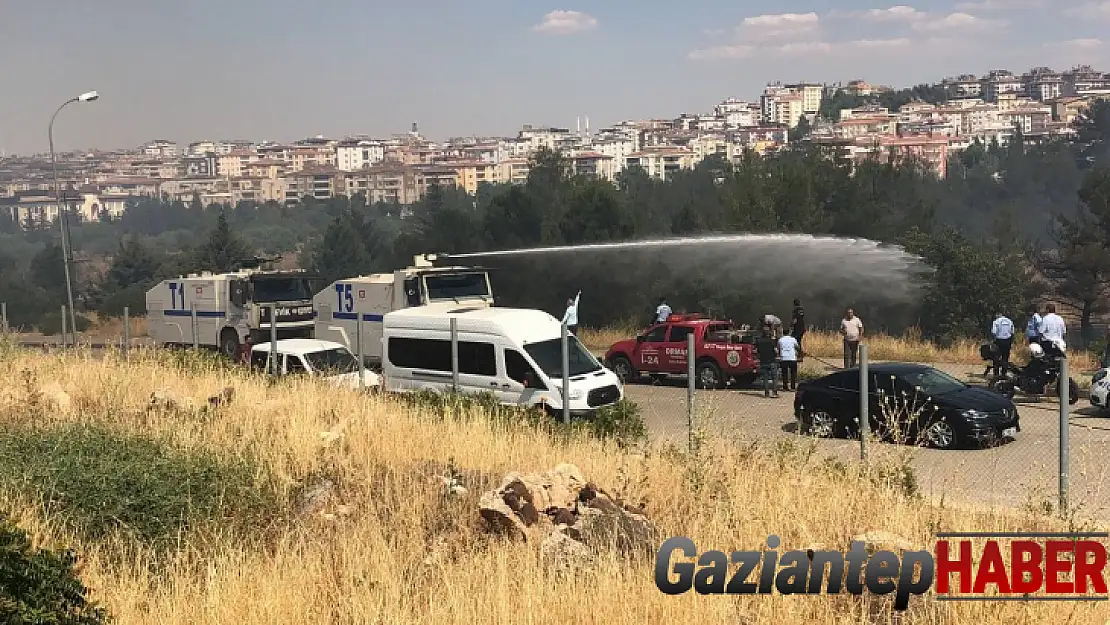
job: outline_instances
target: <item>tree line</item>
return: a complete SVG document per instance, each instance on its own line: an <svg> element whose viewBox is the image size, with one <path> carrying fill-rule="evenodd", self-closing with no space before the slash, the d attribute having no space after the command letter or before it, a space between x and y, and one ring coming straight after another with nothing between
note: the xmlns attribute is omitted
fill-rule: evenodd
<svg viewBox="0 0 1110 625"><path fill-rule="evenodd" d="M733 163L714 157L658 181L636 167L622 172L615 183L574 174L566 157L551 151L536 152L525 184L483 184L474 196L454 188L434 187L413 206L366 202L362 195L285 204L244 202L232 207L143 197L132 202L120 219L73 225L79 307L111 315L128 306L137 314L143 311L143 292L159 280L197 270L226 270L250 255L284 253L326 281L409 266L415 253L455 253L730 233L804 233L868 239L898 245L923 258L934 271L923 278L915 302L891 301L882 288L838 276L835 262L793 267L791 250L711 252L698 244L599 256L591 253L487 257L470 260L490 268L499 305L543 308L559 316L565 300L582 289L581 323L643 322L659 297L665 296L674 309L707 311L747 323L770 310L783 317L795 297L804 300L811 323L833 326L846 306L854 306L873 328L899 331L914 325L936 341L984 334L996 312L1006 312L1018 322L1033 301L1049 296L1076 311L1090 340L1099 315L1108 309L1104 293L1110 274L1110 158L1110 104L1097 104L1078 122L1071 138L1033 144L1020 135L1006 145L977 144L949 158L947 178L939 178L922 161L874 158L852 165L824 148L799 141L772 155L747 154ZM7 301L13 324L37 324L64 301L61 255L54 230L22 232L0 222L0 300Z"/></svg>

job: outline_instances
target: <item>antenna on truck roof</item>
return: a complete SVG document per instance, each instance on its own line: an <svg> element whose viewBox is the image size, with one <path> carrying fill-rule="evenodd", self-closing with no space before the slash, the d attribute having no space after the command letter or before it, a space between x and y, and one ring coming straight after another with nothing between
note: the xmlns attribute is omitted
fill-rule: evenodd
<svg viewBox="0 0 1110 625"><path fill-rule="evenodd" d="M271 265L279 261L283 258L282 254L272 257L254 256L248 259L242 259L235 263L235 270L248 269L257 269L264 265Z"/></svg>

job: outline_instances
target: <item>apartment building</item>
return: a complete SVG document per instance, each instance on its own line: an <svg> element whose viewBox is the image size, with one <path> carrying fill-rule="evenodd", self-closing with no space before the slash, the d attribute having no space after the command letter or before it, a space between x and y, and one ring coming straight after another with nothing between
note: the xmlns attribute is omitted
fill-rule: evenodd
<svg viewBox="0 0 1110 625"><path fill-rule="evenodd" d="M802 98L802 112L807 115L815 115L819 113L824 89L823 85L819 84L805 83L796 83L785 87Z"/></svg>
<svg viewBox="0 0 1110 625"><path fill-rule="evenodd" d="M342 141L336 146L336 161L338 169L345 171L357 171L385 161L385 147L382 141L349 139Z"/></svg>
<svg viewBox="0 0 1110 625"><path fill-rule="evenodd" d="M159 139L148 142L139 148L140 153L144 156L156 159L170 159L177 158L179 153L177 144L168 140Z"/></svg>
<svg viewBox="0 0 1110 625"><path fill-rule="evenodd" d="M416 172L413 167L389 161L347 175L347 196L362 194L368 203L386 203L407 205L415 203L419 198Z"/></svg>
<svg viewBox="0 0 1110 625"><path fill-rule="evenodd" d="M615 180L619 170L616 166L617 159L608 155L592 151L586 151L572 156L572 170L575 174L593 177L604 180Z"/></svg>
<svg viewBox="0 0 1110 625"><path fill-rule="evenodd" d="M762 122L770 124L783 124L792 129L797 125L804 113L804 97L794 90L770 84L764 91L760 99Z"/></svg>
<svg viewBox="0 0 1110 625"><path fill-rule="evenodd" d="M236 178L244 176L248 167L251 162L259 159L255 151L246 149L238 149L218 157L218 164L219 172L222 176L227 177Z"/></svg>
<svg viewBox="0 0 1110 625"><path fill-rule="evenodd" d="M982 93L982 84L979 78L972 74L963 74L956 77L943 79L942 83L955 98L979 98Z"/></svg>
<svg viewBox="0 0 1110 625"><path fill-rule="evenodd" d="M1010 70L998 69L996 70L991 70L988 75L980 79L981 85L981 94L983 99L988 102L995 102L1000 94L1013 93L1025 93L1025 84L1022 77L1014 75Z"/></svg>
<svg viewBox="0 0 1110 625"><path fill-rule="evenodd" d="M319 200L325 200L335 196L344 194L347 188L344 173L332 165L320 165L312 164L306 167L289 172L284 177L286 186L285 193L285 201L291 203L296 202L307 196Z"/></svg>
<svg viewBox="0 0 1110 625"><path fill-rule="evenodd" d="M183 163L184 173L186 177L196 177L200 178L215 177L220 174L219 165L219 159L216 153L209 152L204 154L188 156L183 159Z"/></svg>
<svg viewBox="0 0 1110 625"><path fill-rule="evenodd" d="M336 165L336 151L333 147L325 145L296 145L289 149L287 161L291 172L299 172L306 169L333 167Z"/></svg>
<svg viewBox="0 0 1110 625"><path fill-rule="evenodd" d="M445 167L450 167L455 171L456 185L471 194L476 194L479 186L485 183L490 184L498 182L498 168L495 163L478 161L446 161L440 164Z"/></svg>
<svg viewBox="0 0 1110 625"><path fill-rule="evenodd" d="M497 164L498 172L498 178L501 182L505 182L513 184L523 184L527 181L530 170L530 164L527 158L509 158L503 160Z"/></svg>
<svg viewBox="0 0 1110 625"><path fill-rule="evenodd" d="M682 169L687 169L692 167L696 161L694 154L690 149L678 147L648 147L627 157L625 163L626 168L635 166L643 168L650 176L661 180L665 180Z"/></svg>

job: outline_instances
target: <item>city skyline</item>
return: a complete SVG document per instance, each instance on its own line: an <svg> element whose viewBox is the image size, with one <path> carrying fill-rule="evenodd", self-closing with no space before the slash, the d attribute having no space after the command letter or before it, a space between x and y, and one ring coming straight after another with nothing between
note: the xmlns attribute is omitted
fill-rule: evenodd
<svg viewBox="0 0 1110 625"><path fill-rule="evenodd" d="M623 120L704 112L724 98L756 99L768 81L844 82L857 78L898 87L997 68L1019 71L1044 64L1058 70L1079 64L1106 67L1109 47L1097 34L1110 24L1110 2L1019 0L893 4L847 1L834 11L821 10L814 2L788 2L771 11L748 2L699 1L675 15L672 6L652 1L611 3L604 7L534 5L527 7L505 0L488 0L467 6L432 1L417 8L377 2L336 2L323 6L244 0L228 5L205 0L161 6L136 6L117 0L51 10L38 2L8 1L0 34L14 53L0 58L0 66L11 87L0 105L0 148L8 154L45 153L48 117L62 101L94 88L104 96L97 103L68 110L54 126L58 150L130 148L157 137L185 144L195 140L245 138L283 142L310 136L389 135L407 131L414 121L429 138L478 135L503 136L524 124L574 127L576 117L590 116L592 130ZM412 26L373 27L383 22Z"/></svg>

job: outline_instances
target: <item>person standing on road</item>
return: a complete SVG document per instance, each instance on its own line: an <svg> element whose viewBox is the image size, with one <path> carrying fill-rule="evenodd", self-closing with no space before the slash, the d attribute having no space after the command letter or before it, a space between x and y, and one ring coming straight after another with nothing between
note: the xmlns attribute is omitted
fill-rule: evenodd
<svg viewBox="0 0 1110 625"><path fill-rule="evenodd" d="M1031 306L1028 312L1029 316L1027 321L1025 334L1027 340L1027 344L1031 345L1036 342L1039 342L1041 335L1042 317L1039 313L1036 306Z"/></svg>
<svg viewBox="0 0 1110 625"><path fill-rule="evenodd" d="M806 330L804 315L804 311L799 299L794 299L791 321L791 334L796 340L800 350L802 339Z"/></svg>
<svg viewBox="0 0 1110 625"><path fill-rule="evenodd" d="M665 323L667 319L672 313L672 309L667 303L665 297L660 297L658 305L655 310L654 317L654 323Z"/></svg>
<svg viewBox="0 0 1110 625"><path fill-rule="evenodd" d="M777 379L778 359L778 348L773 333L765 328L755 343L755 349L759 362L760 371L765 397L778 397Z"/></svg>
<svg viewBox="0 0 1110 625"><path fill-rule="evenodd" d="M845 316L841 323L840 331L843 337L844 350L843 357L844 369L856 367L859 344L863 337L864 328L862 320L856 316L852 308L848 308Z"/></svg>
<svg viewBox="0 0 1110 625"><path fill-rule="evenodd" d="M567 325L569 334L577 335L578 319L578 308L581 292L580 290L575 297L567 300L567 307L562 322Z"/></svg>
<svg viewBox="0 0 1110 625"><path fill-rule="evenodd" d="M798 365L798 361L801 349L796 337L790 334L784 334L778 341L778 349L781 360L780 366L782 374L782 378L783 390L793 391L797 389Z"/></svg>
<svg viewBox="0 0 1110 625"><path fill-rule="evenodd" d="M994 372L994 377L1002 377L1008 367L1014 332L1014 323L1002 313L998 312L991 328L991 334L994 340L995 349Z"/></svg>
<svg viewBox="0 0 1110 625"><path fill-rule="evenodd" d="M1064 350L1058 346L1065 345L1066 325L1062 317L1056 313L1056 309L1054 304L1048 304L1045 309L1046 313L1043 317L1041 323L1041 342L1046 354L1053 353L1057 353L1061 356L1065 355Z"/></svg>

